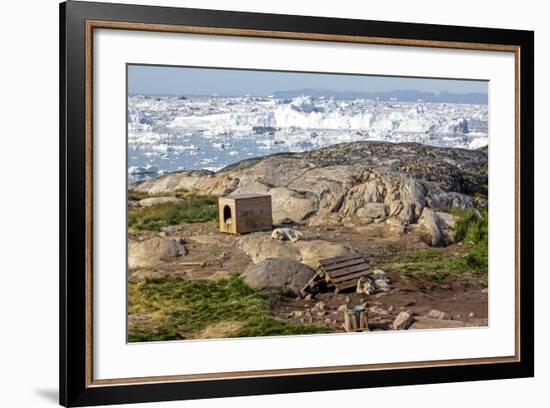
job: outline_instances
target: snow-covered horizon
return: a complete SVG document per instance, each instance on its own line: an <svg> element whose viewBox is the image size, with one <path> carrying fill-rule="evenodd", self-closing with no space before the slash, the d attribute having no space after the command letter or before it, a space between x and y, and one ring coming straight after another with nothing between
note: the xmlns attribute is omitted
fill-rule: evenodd
<svg viewBox="0 0 550 408"><path fill-rule="evenodd" d="M244 93L238 94L210 93L187 94L183 95L176 93L129 93L129 97L136 96L159 97L186 97L197 98L212 97L235 98L248 97L263 98L290 99L303 96L307 96L318 99L327 99L331 98L342 101L357 100L389 101L416 102L420 101L436 103L473 104L488 104L488 94L484 92L451 92L444 90L426 92L415 89L399 89L367 92L358 90L354 91L337 90L324 88L301 88L303 89L279 90L263 94L259 93L248 94Z"/></svg>
<svg viewBox="0 0 550 408"><path fill-rule="evenodd" d="M128 99L128 169L131 181L182 169L206 169L215 171L243 159L281 152L295 152L312 150L344 142L369 141L414 142L435 146L475 149L488 144L488 105L423 102L380 101L367 99L343 100L323 97L301 96L291 98L259 97L195 97L130 95Z"/></svg>

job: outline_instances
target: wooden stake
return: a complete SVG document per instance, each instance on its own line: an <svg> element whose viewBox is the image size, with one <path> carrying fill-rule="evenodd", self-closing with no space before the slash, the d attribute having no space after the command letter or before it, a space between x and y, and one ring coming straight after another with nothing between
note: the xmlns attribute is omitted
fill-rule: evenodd
<svg viewBox="0 0 550 408"><path fill-rule="evenodd" d="M344 323L343 327L345 331L349 332L353 331L358 332L365 331L369 331L368 322L367 310L363 307L355 307L352 309L347 308L343 311L344 315Z"/></svg>

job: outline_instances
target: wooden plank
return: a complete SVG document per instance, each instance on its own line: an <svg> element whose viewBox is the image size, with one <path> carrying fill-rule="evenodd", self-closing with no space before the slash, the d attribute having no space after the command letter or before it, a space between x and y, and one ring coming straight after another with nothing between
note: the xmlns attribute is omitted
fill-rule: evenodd
<svg viewBox="0 0 550 408"><path fill-rule="evenodd" d="M363 311L360 312L360 321L359 328L366 331L369 331L368 320L367 312L363 310Z"/></svg>
<svg viewBox="0 0 550 408"><path fill-rule="evenodd" d="M332 264L328 266L323 266L323 269L327 272L329 272L337 270L356 265L361 264L365 264L366 262L363 258L359 258L357 259L351 260L334 264Z"/></svg>
<svg viewBox="0 0 550 408"><path fill-rule="evenodd" d="M319 264L320 263L324 265L329 265L331 264L349 260L354 259L361 258L364 256L360 255L344 255L346 256L341 256L329 258L327 258L319 260Z"/></svg>
<svg viewBox="0 0 550 408"><path fill-rule="evenodd" d="M351 328L351 318L350 314L346 311L344 311L344 323L343 327L346 332L350 332Z"/></svg>
<svg viewBox="0 0 550 408"><path fill-rule="evenodd" d="M347 289L354 287L356 287L357 283L357 279L353 279L353 280L346 281L335 284L336 287L339 291Z"/></svg>
<svg viewBox="0 0 550 408"><path fill-rule="evenodd" d="M357 287L357 281L347 281L343 283L339 283L336 287L337 290L338 288L338 293L342 292L341 291Z"/></svg>
<svg viewBox="0 0 550 408"><path fill-rule="evenodd" d="M319 263L324 266L325 265L329 265L335 263L353 259L362 258L364 257L361 255L347 255L345 256L341 256L330 258L323 259L319 260Z"/></svg>
<svg viewBox="0 0 550 408"><path fill-rule="evenodd" d="M354 313L350 315L351 325L352 330L356 331L359 328L357 318L358 317L356 313Z"/></svg>
<svg viewBox="0 0 550 408"><path fill-rule="evenodd" d="M238 195L231 195L223 197L226 198L236 200L243 200L262 199L267 199L271 200L271 195L261 194L239 194L241 195L236 194Z"/></svg>
<svg viewBox="0 0 550 408"><path fill-rule="evenodd" d="M253 211L257 209L271 209L271 203L269 202L256 202L252 203L247 201L243 203L239 202L235 203L236 209L243 212L246 211Z"/></svg>
<svg viewBox="0 0 550 408"><path fill-rule="evenodd" d="M301 295L304 296L307 294L310 289L314 289L317 286L322 284L323 285L327 288L331 288L335 286L330 282L326 282L319 272L317 272L317 274L312 277L300 291Z"/></svg>
<svg viewBox="0 0 550 408"><path fill-rule="evenodd" d="M333 271L331 271L327 273L331 279L338 278L345 275L350 274L361 271L365 271L370 269L369 265L366 263L363 263L349 267Z"/></svg>
<svg viewBox="0 0 550 408"><path fill-rule="evenodd" d="M339 282L343 282L354 279L357 282L359 278L366 275L368 270L364 270L359 272L351 274L338 277L339 278L332 279L332 282L337 286Z"/></svg>
<svg viewBox="0 0 550 408"><path fill-rule="evenodd" d="M237 201L241 201L246 202L244 201L259 202L264 202L266 201L271 202L271 196L267 195L268 196L244 196L230 197Z"/></svg>
<svg viewBox="0 0 550 408"><path fill-rule="evenodd" d="M367 262L362 258L356 258L358 259L348 260L350 261L341 262L336 264L332 264L328 266L323 266L323 268L328 274L331 271L344 268L349 266L353 266L359 264L364 264Z"/></svg>
<svg viewBox="0 0 550 408"><path fill-rule="evenodd" d="M312 288L318 283L317 281L321 278L316 274L310 279L304 288L304 289L310 287L308 288Z"/></svg>

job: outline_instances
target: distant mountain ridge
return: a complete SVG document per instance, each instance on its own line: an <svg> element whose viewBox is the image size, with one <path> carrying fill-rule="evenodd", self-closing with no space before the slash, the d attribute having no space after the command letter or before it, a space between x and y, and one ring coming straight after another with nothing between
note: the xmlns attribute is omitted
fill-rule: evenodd
<svg viewBox="0 0 550 408"><path fill-rule="evenodd" d="M431 92L424 92L413 90L400 90L377 92L364 92L338 91L323 89L304 88L296 90L280 91L273 92L271 96L282 99L287 98L292 98L304 95L315 97L321 97L332 98L340 100L367 99L386 101L394 101L415 102L419 100L426 102L451 103L484 104L488 104L488 95L483 93L467 93L463 94L446 92L435 93Z"/></svg>

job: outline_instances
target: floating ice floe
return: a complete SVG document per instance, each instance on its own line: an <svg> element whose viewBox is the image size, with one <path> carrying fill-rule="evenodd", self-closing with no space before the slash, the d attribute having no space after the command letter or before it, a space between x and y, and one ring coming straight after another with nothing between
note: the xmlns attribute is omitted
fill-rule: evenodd
<svg viewBox="0 0 550 408"><path fill-rule="evenodd" d="M133 175L146 174L157 174L159 171L158 167L154 166L146 165L148 166L132 166L128 168L128 173Z"/></svg>

